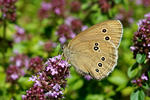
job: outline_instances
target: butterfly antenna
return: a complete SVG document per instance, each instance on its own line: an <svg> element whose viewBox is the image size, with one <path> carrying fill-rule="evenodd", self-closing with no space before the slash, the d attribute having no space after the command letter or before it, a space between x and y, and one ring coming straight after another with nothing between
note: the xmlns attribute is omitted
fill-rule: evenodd
<svg viewBox="0 0 150 100"><path fill-rule="evenodd" d="M64 75L67 70L67 66L64 71Z"/></svg>
<svg viewBox="0 0 150 100"><path fill-rule="evenodd" d="M56 64L57 66L59 62L60 64L60 60L61 62L63 55L64 57L64 52L63 54L62 52L61 57L57 63Z"/></svg>
<svg viewBox="0 0 150 100"><path fill-rule="evenodd" d="M60 58L56 65L58 65L59 62L60 64L60 60L61 62L63 55L64 57L64 53L61 54L61 60ZM64 75L67 70L67 66L64 71ZM68 60L67 61L68 63Z"/></svg>

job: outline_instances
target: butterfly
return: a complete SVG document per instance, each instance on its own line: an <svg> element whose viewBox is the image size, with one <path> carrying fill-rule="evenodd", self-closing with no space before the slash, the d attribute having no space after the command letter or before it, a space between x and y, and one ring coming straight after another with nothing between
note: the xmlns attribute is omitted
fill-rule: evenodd
<svg viewBox="0 0 150 100"><path fill-rule="evenodd" d="M98 24L94 25L91 27L80 33L73 39L69 42L67 46L64 46L63 51L64 56L75 68L77 72L83 75L87 75L87 74L91 76L95 79L100 80L105 77L109 75L109 73L113 71L114 67L117 65L118 53L118 48L120 44L123 32L123 27L120 21L118 20L109 20Z"/></svg>

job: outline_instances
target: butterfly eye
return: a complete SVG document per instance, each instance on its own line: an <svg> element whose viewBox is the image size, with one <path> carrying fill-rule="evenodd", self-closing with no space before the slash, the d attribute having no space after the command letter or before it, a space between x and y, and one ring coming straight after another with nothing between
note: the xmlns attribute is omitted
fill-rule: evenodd
<svg viewBox="0 0 150 100"><path fill-rule="evenodd" d="M99 48L100 47L94 47L94 49L96 52Z"/></svg>
<svg viewBox="0 0 150 100"><path fill-rule="evenodd" d="M105 57L102 57L101 60L104 61L105 61Z"/></svg>
<svg viewBox="0 0 150 100"><path fill-rule="evenodd" d="M98 63L98 66L101 67L102 67L102 63Z"/></svg>
<svg viewBox="0 0 150 100"><path fill-rule="evenodd" d="M99 70L97 69L94 70L97 72L99 72Z"/></svg>
<svg viewBox="0 0 150 100"><path fill-rule="evenodd" d="M110 39L107 35L105 38L105 40L109 40Z"/></svg>
<svg viewBox="0 0 150 100"><path fill-rule="evenodd" d="M106 29L102 29L102 32L106 33L104 32L108 31Z"/></svg>

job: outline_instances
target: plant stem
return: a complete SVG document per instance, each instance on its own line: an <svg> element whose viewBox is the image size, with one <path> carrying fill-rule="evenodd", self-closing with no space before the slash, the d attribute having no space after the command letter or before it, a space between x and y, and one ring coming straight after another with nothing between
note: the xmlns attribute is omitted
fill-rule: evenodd
<svg viewBox="0 0 150 100"><path fill-rule="evenodd" d="M6 24L6 20L4 18L3 29L3 42L7 41L6 40L6 29L7 25ZM6 49L4 45L2 56L3 54L3 61L4 69L6 69L5 66L6 61L6 57L5 52L6 54ZM4 42L3 44L5 44Z"/></svg>
<svg viewBox="0 0 150 100"><path fill-rule="evenodd" d="M3 39L6 39L6 20L4 20L3 33Z"/></svg>

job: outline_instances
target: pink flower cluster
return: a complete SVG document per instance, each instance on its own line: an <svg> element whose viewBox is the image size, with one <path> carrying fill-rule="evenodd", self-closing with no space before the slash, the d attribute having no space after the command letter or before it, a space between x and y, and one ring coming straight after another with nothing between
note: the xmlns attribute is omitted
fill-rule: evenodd
<svg viewBox="0 0 150 100"><path fill-rule="evenodd" d="M149 7L150 5L150 0L132 0L135 1L137 5L144 5L145 7Z"/></svg>
<svg viewBox="0 0 150 100"><path fill-rule="evenodd" d="M44 1L41 3L41 7L38 14L40 19L43 20L41 19L47 18L52 14L54 14L58 16L64 16L65 8L65 0L51 0L50 2Z"/></svg>
<svg viewBox="0 0 150 100"><path fill-rule="evenodd" d="M20 77L25 75L25 72L29 66L29 59L26 55L22 54L16 54L16 56L10 58L10 64L8 68L7 67L6 76L6 81L13 83L15 83L17 79L21 78Z"/></svg>
<svg viewBox="0 0 150 100"><path fill-rule="evenodd" d="M38 73L37 74L37 75L31 77L29 80L34 81L34 86L32 87L28 90L27 89L26 95L23 95L22 98L24 100L28 100L32 99L33 100L39 97L39 95L42 99L39 100L50 100L61 99L63 98L63 94L62 89L64 89L66 85L66 78L71 74L69 73L70 63L69 65L66 61L62 60L60 55L58 56L56 56L52 58L49 58L44 65L44 70Z"/></svg>
<svg viewBox="0 0 150 100"><path fill-rule="evenodd" d="M136 86L142 87L144 85L142 84L144 81L148 81L148 78L145 74L144 72L141 77L135 80L130 81L133 82L131 83L138 85Z"/></svg>
<svg viewBox="0 0 150 100"><path fill-rule="evenodd" d="M17 0L0 0L0 10L2 13L2 19L7 19L13 21L17 20L16 19L16 9L15 2L16 4Z"/></svg>
<svg viewBox="0 0 150 100"><path fill-rule="evenodd" d="M17 43L27 40L31 39L31 35L27 34L25 30L22 28L18 26L15 26L16 32L14 35L14 42Z"/></svg>
<svg viewBox="0 0 150 100"><path fill-rule="evenodd" d="M29 64L29 70L33 71L35 73L41 71L43 68L43 61L40 57L36 56L38 57L31 58Z"/></svg>
<svg viewBox="0 0 150 100"><path fill-rule="evenodd" d="M111 7L110 2L109 4L109 0L99 0L98 3L99 1L99 5L100 7L102 12L104 13L108 12Z"/></svg>
<svg viewBox="0 0 150 100"><path fill-rule="evenodd" d="M67 19L66 17L65 24L60 25L56 33L57 36L58 34L59 40L61 43L62 44L64 44L65 43L67 39L71 39L75 37L77 35L74 33L80 33L78 32L83 31L88 28L86 27L88 26L83 26L82 22L81 21L81 20L73 18L74 17L68 17Z"/></svg>
<svg viewBox="0 0 150 100"><path fill-rule="evenodd" d="M120 9L119 13L115 16L115 20L116 19L120 20L123 24L123 26L128 26L132 24L134 20L133 21L132 15L133 17L133 11L131 10L127 11L124 9Z"/></svg>
<svg viewBox="0 0 150 100"><path fill-rule="evenodd" d="M7 69L6 72L6 80L7 82L16 83L17 81L20 77L25 75L28 70L28 68L31 72L35 73L38 72L42 70L43 64L42 66L43 62L42 59L39 57L30 58L24 54L22 54L16 53L16 55L10 58L10 64Z"/></svg>
<svg viewBox="0 0 150 100"><path fill-rule="evenodd" d="M145 15L145 19L140 20L138 24L139 28L138 26L138 30L139 31L135 32L133 40L134 43L133 46L130 47L131 51L133 51L134 55L135 58L137 56L135 55L139 53L141 54L145 54L147 57L147 59L150 59L150 48L149 50L150 46L150 13L149 13Z"/></svg>

